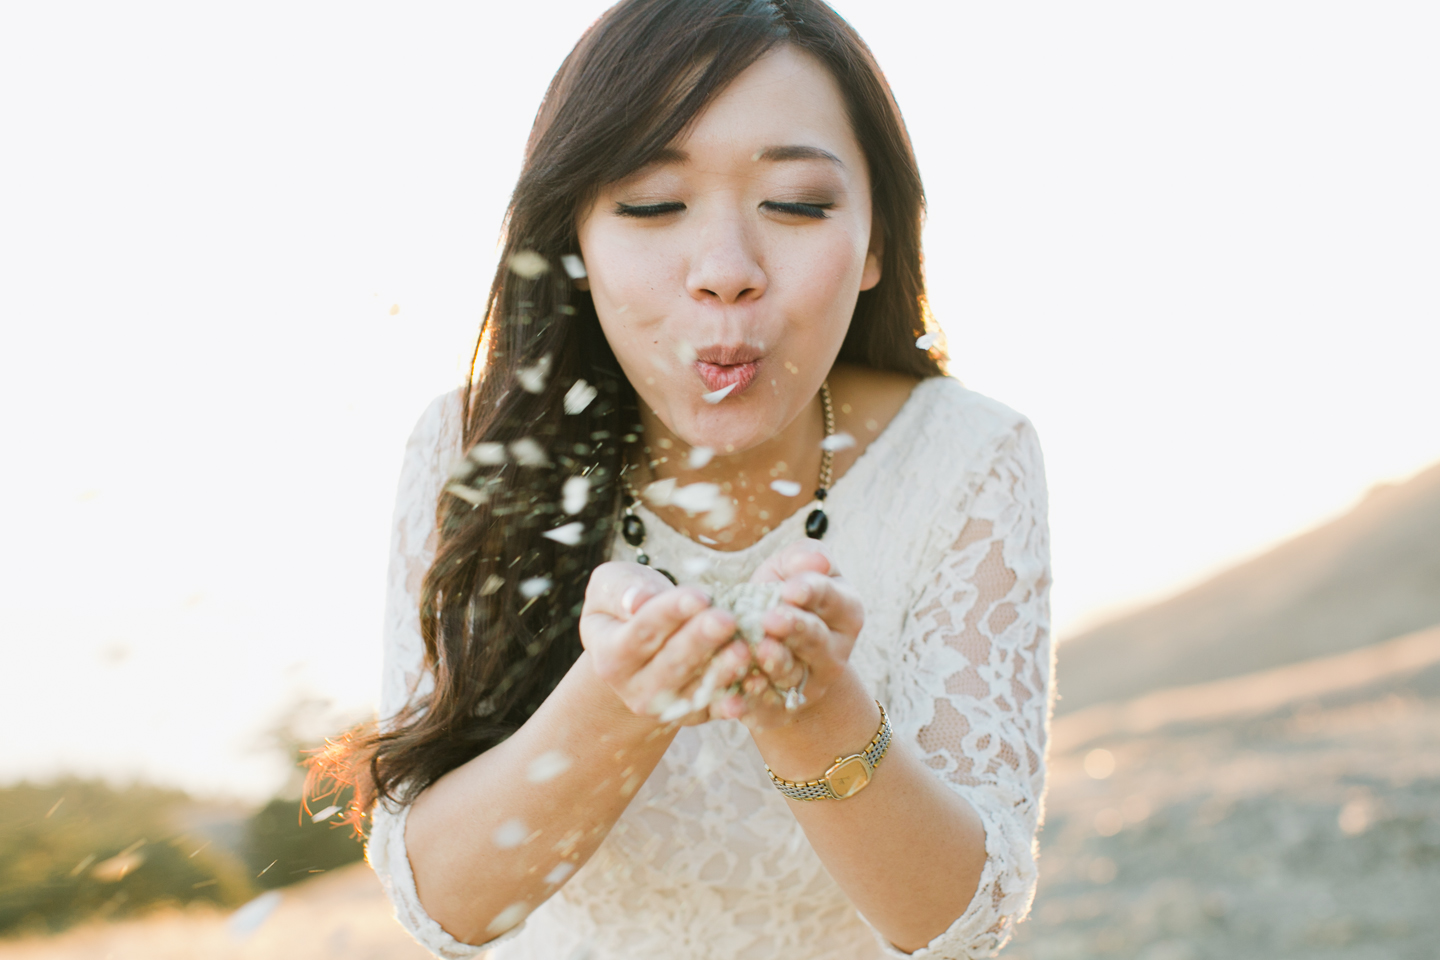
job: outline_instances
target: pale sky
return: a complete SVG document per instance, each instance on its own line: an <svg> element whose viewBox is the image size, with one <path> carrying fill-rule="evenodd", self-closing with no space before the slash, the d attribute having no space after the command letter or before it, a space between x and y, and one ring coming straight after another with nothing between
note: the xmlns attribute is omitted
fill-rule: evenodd
<svg viewBox="0 0 1440 960"><path fill-rule="evenodd" d="M427 400L457 383L495 262L497 230L532 116L551 73L603 3L573 0L542 5L10 4L0 8L0 306L6 548L0 555L0 782L67 771L145 777L205 792L264 798L285 776L259 739L287 706L305 695L330 699L340 715L374 708L389 518L403 440ZM1032 417L1045 447L1051 496L1055 624L1062 637L1115 611L1161 597L1347 509L1374 483L1403 478L1440 458L1440 179L1440 8L1424 3L990 4L838 0L884 66L909 124L931 201L926 238L931 295L962 381Z"/></svg>

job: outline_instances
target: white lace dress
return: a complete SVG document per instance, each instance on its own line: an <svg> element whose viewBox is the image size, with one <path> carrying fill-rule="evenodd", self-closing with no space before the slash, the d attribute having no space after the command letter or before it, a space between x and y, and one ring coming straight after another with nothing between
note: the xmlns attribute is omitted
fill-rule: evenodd
<svg viewBox="0 0 1440 960"><path fill-rule="evenodd" d="M1042 814L1053 661L1048 612L1049 568L1046 493L1040 449L1032 426L1019 414L944 377L920 383L893 421L835 484L826 503L831 554L863 599L867 619L850 659L871 692L888 709L896 735L977 811L985 829L987 859L977 892L965 913L924 949L905 955L869 928L827 872L764 770L762 760L743 724L728 720L683 728L594 857L518 929L479 948L457 942L426 914L417 896L404 839L407 809L377 805L366 853L407 929L439 958L489 956L494 960L674 960L761 958L858 960L885 957L955 958L988 956L1002 946L1029 909L1036 883L1036 833ZM386 621L382 716L392 716L415 690L428 691L417 612L418 587L434 551L434 508L446 466L458 452L459 399L449 394L427 409L408 444L397 507ZM806 505L749 549L722 553L693 542L641 508L654 562L675 572L710 565L693 583L744 582L773 551L802 537ZM635 551L617 537L612 557L632 560Z"/></svg>

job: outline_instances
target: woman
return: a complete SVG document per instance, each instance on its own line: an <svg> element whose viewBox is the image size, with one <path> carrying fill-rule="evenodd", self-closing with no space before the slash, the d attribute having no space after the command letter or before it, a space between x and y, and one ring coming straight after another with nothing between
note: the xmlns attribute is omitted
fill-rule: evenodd
<svg viewBox="0 0 1440 960"><path fill-rule="evenodd" d="M1039 448L1027 420L947 379L926 329L920 244L923 190L900 115L870 54L848 25L819 0L625 0L589 29L553 80L532 133L477 354L478 385L437 401L422 418L408 448L397 511L381 725L334 746L321 769L352 771L358 817L374 807L368 854L407 928L439 957L592 958L981 956L1002 946L1032 900L1050 698L1046 497ZM737 615L711 602L741 583L770 584L772 606Z"/></svg>

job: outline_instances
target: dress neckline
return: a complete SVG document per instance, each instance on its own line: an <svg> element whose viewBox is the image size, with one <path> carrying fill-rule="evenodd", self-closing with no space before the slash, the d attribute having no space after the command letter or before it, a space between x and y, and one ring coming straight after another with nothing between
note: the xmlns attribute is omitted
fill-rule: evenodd
<svg viewBox="0 0 1440 960"><path fill-rule="evenodd" d="M709 558L740 560L761 552L768 556L776 541L788 544L796 532L803 532L804 519L809 509L820 502L812 497L751 545L734 550L721 550L696 541L672 527L640 501L635 504L636 512L641 512L647 529L669 546L678 544ZM900 409L880 433L865 449L845 473L831 484L826 502L827 512L832 512L837 500L855 486L851 478L866 471L873 471L910 425L920 407L917 396L931 384L948 378L933 377L922 380L913 387Z"/></svg>

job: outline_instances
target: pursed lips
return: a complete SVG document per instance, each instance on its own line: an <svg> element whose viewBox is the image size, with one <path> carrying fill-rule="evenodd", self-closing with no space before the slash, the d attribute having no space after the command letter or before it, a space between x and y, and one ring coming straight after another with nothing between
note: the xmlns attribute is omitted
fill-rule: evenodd
<svg viewBox="0 0 1440 960"><path fill-rule="evenodd" d="M758 351L748 347L720 347L716 346L698 350L694 366L708 390L712 392L734 385L729 397L743 392L756 376L762 358Z"/></svg>

